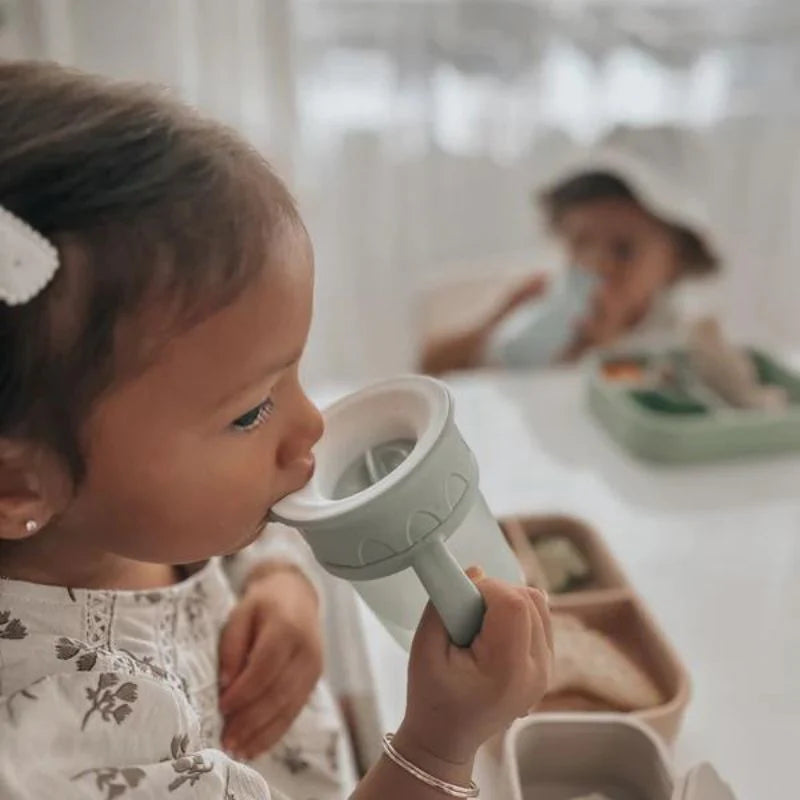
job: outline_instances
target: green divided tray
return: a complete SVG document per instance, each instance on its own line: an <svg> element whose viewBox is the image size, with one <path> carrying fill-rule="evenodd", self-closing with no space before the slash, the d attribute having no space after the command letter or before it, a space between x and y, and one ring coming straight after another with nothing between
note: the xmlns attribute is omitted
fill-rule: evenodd
<svg viewBox="0 0 800 800"><path fill-rule="evenodd" d="M702 404L689 395L657 393L605 378L602 366L611 362L635 362L647 365L665 357L686 364L686 355L681 350L662 353L622 352L605 353L593 361L588 378L588 397L591 410L613 439L640 459L669 464L687 464L760 454L800 451L800 377L763 352L750 349L762 383L785 387L791 402L786 410L771 412L712 407L705 411Z"/></svg>

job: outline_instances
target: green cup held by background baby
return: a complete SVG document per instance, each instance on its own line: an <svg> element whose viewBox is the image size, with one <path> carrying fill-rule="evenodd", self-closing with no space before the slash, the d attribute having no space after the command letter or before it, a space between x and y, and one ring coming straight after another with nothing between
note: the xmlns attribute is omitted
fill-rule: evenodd
<svg viewBox="0 0 800 800"><path fill-rule="evenodd" d="M572 267L560 276L545 297L527 303L505 318L492 333L488 342L485 361L490 365L519 368L543 368L558 361L574 341L579 323L586 317L598 280L594 274L578 267Z"/></svg>

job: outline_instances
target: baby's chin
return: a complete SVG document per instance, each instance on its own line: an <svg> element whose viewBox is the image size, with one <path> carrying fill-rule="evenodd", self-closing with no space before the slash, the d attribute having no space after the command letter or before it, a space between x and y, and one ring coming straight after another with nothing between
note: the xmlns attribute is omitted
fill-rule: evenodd
<svg viewBox="0 0 800 800"><path fill-rule="evenodd" d="M265 519L245 536L235 544L233 544L223 552L218 555L227 556L236 554L257 540L263 532L267 524L267 519L265 516Z"/></svg>

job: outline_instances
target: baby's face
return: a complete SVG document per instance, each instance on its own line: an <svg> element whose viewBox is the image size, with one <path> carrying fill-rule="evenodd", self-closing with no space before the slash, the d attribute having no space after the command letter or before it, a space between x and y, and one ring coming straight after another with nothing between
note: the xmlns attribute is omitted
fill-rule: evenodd
<svg viewBox="0 0 800 800"><path fill-rule="evenodd" d="M584 340L590 343L607 344L632 327L649 311L657 297L666 290L679 273L680 265L673 237L666 226L648 214L635 203L622 199L608 199L582 204L566 211L558 222L557 233L565 244L572 264L594 272L600 277L600 283L582 332Z"/></svg>
<svg viewBox="0 0 800 800"><path fill-rule="evenodd" d="M167 343L149 369L105 394L90 415L85 431L88 473L77 495L58 524L67 532L85 539L90 546L140 561L180 564L238 550L255 538L274 502L308 482L313 470L312 447L322 433L322 417L303 392L298 380L298 363L307 339L312 307L313 268L310 247L302 233L291 232L261 274L235 302Z"/></svg>

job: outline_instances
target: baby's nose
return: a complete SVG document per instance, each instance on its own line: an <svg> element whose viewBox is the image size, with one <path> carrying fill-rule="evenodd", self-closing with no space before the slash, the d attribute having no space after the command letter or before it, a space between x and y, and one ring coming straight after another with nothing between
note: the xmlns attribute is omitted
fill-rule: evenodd
<svg viewBox="0 0 800 800"><path fill-rule="evenodd" d="M288 435L284 440L279 450L278 457L280 466L286 467L298 460L307 458L311 450L321 437L324 431L324 423L322 415L317 407L303 394L292 426Z"/></svg>

